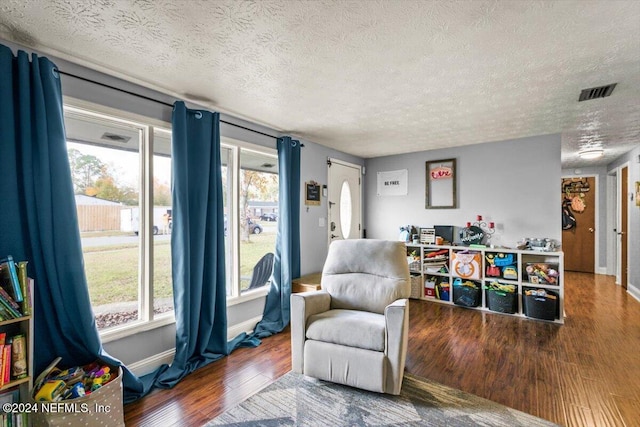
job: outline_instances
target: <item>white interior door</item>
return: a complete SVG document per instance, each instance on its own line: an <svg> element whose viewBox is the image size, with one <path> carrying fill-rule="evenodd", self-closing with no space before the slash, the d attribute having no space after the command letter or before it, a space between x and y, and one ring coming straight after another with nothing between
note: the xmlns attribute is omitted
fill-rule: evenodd
<svg viewBox="0 0 640 427"><path fill-rule="evenodd" d="M333 159L329 159L328 165L328 200L329 242L338 239L353 239L361 237L361 200L362 196L361 187L361 166Z"/></svg>

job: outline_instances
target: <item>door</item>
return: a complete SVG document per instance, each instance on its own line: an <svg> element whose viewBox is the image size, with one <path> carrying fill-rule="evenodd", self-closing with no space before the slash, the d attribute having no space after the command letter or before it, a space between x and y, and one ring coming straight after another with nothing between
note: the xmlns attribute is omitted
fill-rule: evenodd
<svg viewBox="0 0 640 427"><path fill-rule="evenodd" d="M572 227L568 228L569 221L563 224L562 239L562 248L565 254L565 270L590 273L594 273L595 255L595 227L596 189L594 177L562 178L562 195L563 217L567 215L566 209L575 219L575 223Z"/></svg>
<svg viewBox="0 0 640 427"><path fill-rule="evenodd" d="M329 242L338 239L352 239L361 238L361 166L340 161L333 159L328 159L328 202Z"/></svg>
<svg viewBox="0 0 640 427"><path fill-rule="evenodd" d="M621 241L621 286L625 289L627 289L628 277L628 205L629 198L628 185L628 167L624 166L621 170L621 194L620 201L621 221L619 233Z"/></svg>

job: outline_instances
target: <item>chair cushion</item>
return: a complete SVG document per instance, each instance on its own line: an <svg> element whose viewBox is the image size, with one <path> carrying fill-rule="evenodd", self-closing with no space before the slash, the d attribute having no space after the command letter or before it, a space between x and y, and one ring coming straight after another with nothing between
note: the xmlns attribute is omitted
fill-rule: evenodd
<svg viewBox="0 0 640 427"><path fill-rule="evenodd" d="M384 315L363 311L335 309L308 317L306 338L312 340L383 352L385 348L385 319Z"/></svg>
<svg viewBox="0 0 640 427"><path fill-rule="evenodd" d="M408 298L410 294L410 280L409 271L406 255L406 247L403 242L368 239L353 239L349 240L338 240L331 243L323 270L322 281L322 288L331 294L331 309L344 309L361 310L383 314L385 307L397 299Z"/></svg>

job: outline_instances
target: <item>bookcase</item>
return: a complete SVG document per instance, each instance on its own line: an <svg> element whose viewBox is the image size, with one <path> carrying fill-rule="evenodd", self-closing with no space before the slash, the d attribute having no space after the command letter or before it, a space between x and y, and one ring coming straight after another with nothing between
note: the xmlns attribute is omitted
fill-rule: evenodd
<svg viewBox="0 0 640 427"><path fill-rule="evenodd" d="M33 350L34 346L33 333L33 280L29 278L27 285L29 289L25 298L29 298L30 314L16 318L0 321L0 333L5 333L7 338L21 334L25 336L27 369L27 377L16 379L11 378L9 382L0 386L0 399L3 403L12 390L18 390L18 398L20 402L28 402L30 391L33 385Z"/></svg>
<svg viewBox="0 0 640 427"><path fill-rule="evenodd" d="M562 251L550 252L501 248L473 248L461 246L426 245L407 243L407 259L410 269L412 284L412 298L420 299L494 313L516 316L562 324L564 320L564 255Z"/></svg>

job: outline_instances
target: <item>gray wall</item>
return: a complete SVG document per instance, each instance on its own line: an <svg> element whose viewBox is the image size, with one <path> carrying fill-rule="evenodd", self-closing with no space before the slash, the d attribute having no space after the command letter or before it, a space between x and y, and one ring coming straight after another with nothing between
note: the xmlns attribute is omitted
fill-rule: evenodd
<svg viewBox="0 0 640 427"><path fill-rule="evenodd" d="M63 95L109 107L130 112L171 123L172 107L76 78L62 75ZM106 343L104 347L110 354L129 364L146 359L175 347L175 323L131 336ZM323 196L321 207L310 207L308 213L301 197L301 274L321 270L327 251L328 243L326 227L318 227L318 218L327 216L326 200ZM327 184L327 156L363 165L364 160L322 146L309 141L302 141L305 146L302 150L301 159L301 182L312 180ZM171 104L175 101L173 97L106 75L49 55L43 55L52 60L61 71ZM228 326L232 327L261 315L263 310L265 297L227 307ZM222 123L220 135L276 149L276 139ZM273 135L282 135L275 130L221 113L221 120L238 124L255 130ZM14 50L20 49L30 52L34 51L12 43L0 40L4 44ZM188 104L192 108L201 108L196 105ZM215 108L204 107L210 110Z"/></svg>
<svg viewBox="0 0 640 427"><path fill-rule="evenodd" d="M328 248L328 233L327 222L328 210L326 197L321 196L321 206L305 206L304 201L304 183L308 181L315 181L324 186L328 183L328 173L327 158L333 158L360 165L364 165L364 159L345 154L311 142L303 141L304 145L301 157L301 203L300 222L301 244L301 275L321 271L325 260ZM323 217L325 226L319 226L319 221Z"/></svg>
<svg viewBox="0 0 640 427"><path fill-rule="evenodd" d="M365 222L368 238L398 239L400 226L409 224L424 227L436 225L464 226L468 220L472 222L481 214L484 220L496 222L496 231L491 243L513 247L521 237L545 237L561 240L561 218L558 200L561 184L560 135L547 135L520 139L428 151L370 159L366 160L366 176L365 183L366 195ZM457 158L458 192L458 209L425 209L425 161ZM408 196L377 196L377 172L408 169L409 177Z"/></svg>
<svg viewBox="0 0 640 427"><path fill-rule="evenodd" d="M628 233L628 278L629 292L633 294L636 298L640 300L640 263L637 262L640 260L640 229L640 207L636 206L635 194L629 202L629 209L628 216L629 222ZM631 194L635 193L635 182L640 182L640 146L639 146L608 165L606 170L611 171L618 167L628 164L628 188L629 194L625 195L630 199Z"/></svg>
<svg viewBox="0 0 640 427"><path fill-rule="evenodd" d="M597 218L596 231L597 235L596 242L598 253L598 258L596 261L595 273L606 273L607 261L607 166L599 166L595 167L583 167L575 169L562 169L562 177L578 177L595 176L596 180L596 196L597 205L596 210Z"/></svg>

